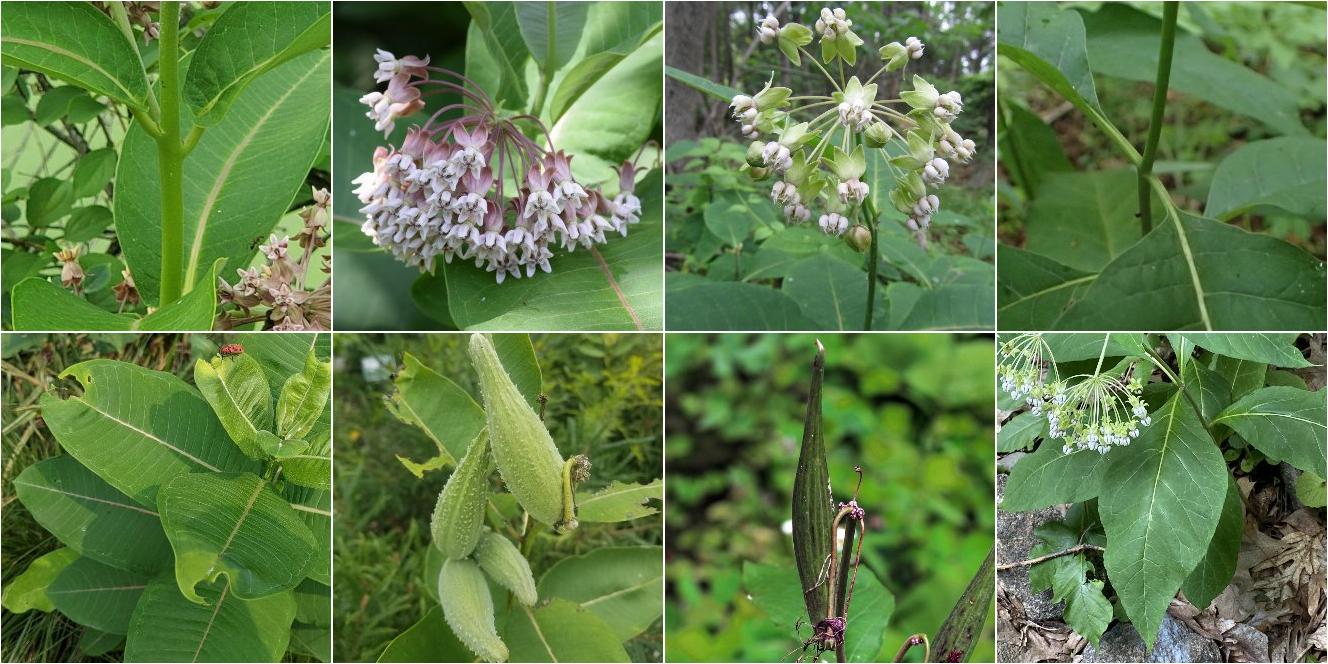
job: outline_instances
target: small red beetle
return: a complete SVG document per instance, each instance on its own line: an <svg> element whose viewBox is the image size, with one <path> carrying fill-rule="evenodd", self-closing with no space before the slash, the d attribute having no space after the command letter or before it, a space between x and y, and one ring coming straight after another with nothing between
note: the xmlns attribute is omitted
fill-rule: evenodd
<svg viewBox="0 0 1328 664"><path fill-rule="evenodd" d="M221 356L226 357L230 357L242 354L244 353L244 349L242 345L237 343L233 343L229 344L226 344L220 347L219 351Z"/></svg>

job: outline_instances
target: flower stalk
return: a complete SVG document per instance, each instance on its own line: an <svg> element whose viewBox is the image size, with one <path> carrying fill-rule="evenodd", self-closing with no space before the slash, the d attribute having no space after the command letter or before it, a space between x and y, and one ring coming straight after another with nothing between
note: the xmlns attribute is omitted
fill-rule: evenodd
<svg viewBox="0 0 1328 664"><path fill-rule="evenodd" d="M1151 208L1151 185L1149 181L1155 159L1164 117L1173 53L1179 2L1171 0L1164 3L1161 39L1149 130L1142 158L1137 168L1138 178L1137 186L1139 211L1142 234L1147 235L1152 229Z"/></svg>

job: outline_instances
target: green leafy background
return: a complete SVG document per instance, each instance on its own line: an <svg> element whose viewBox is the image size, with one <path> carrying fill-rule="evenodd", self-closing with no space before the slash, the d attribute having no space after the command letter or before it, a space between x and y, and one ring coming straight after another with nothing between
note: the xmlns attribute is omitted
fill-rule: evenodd
<svg viewBox="0 0 1328 664"><path fill-rule="evenodd" d="M667 342L668 429L666 629L669 661L779 661L811 634L805 625L799 637L793 625L802 611L787 524L815 340L811 335L669 335ZM829 471L837 500L847 500L853 488L855 463L863 466L865 477L859 501L869 514L861 570L850 618L868 626L873 618L891 614L886 598L872 603L868 570L892 597L893 611L877 652L857 654L868 661L889 661L909 633L935 634L990 550L993 542L992 412L994 351L990 337L955 335L830 335L819 336L826 347L824 423ZM992 621L988 619L970 660L993 661ZM789 582L770 587L758 578L768 566L783 570ZM910 661L920 661L921 649L913 650Z"/></svg>

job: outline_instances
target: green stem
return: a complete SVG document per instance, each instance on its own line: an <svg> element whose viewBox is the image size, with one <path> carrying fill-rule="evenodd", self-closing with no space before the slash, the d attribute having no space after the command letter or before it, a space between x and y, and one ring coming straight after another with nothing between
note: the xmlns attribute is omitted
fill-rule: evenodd
<svg viewBox="0 0 1328 664"><path fill-rule="evenodd" d="M531 115L537 118L541 115L547 92L547 86L548 78L542 70L540 76L539 85L531 111Z"/></svg>
<svg viewBox="0 0 1328 664"><path fill-rule="evenodd" d="M878 222L874 203L869 195L862 203L861 208L864 224L868 228L871 238L867 260L867 297L865 313L864 330L868 331L872 330L874 315L874 303L877 285L878 261ZM863 138L860 134L856 140L862 145Z"/></svg>
<svg viewBox="0 0 1328 664"><path fill-rule="evenodd" d="M184 245L183 228L183 147L181 141L180 104L179 45L178 41L180 7L178 1L168 1L161 4L160 18L161 30L160 36L159 79L161 94L160 135L157 139L161 193L161 268L158 306L164 306L177 299L182 294L182 282Z"/></svg>
<svg viewBox="0 0 1328 664"><path fill-rule="evenodd" d="M1138 179L1137 187L1142 234L1147 234L1152 229L1151 212L1151 188L1149 180L1156 155L1157 148L1163 123L1171 68L1179 3L1174 0L1165 3L1162 30L1149 131L1141 162L1137 168Z"/></svg>

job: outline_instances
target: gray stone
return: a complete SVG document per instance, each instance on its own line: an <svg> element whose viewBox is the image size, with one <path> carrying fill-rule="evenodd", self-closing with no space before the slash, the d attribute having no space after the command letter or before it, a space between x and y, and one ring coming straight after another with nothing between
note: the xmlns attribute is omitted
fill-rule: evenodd
<svg viewBox="0 0 1328 664"><path fill-rule="evenodd" d="M1105 632L1096 648L1090 644L1084 648L1082 662L1221 662L1221 653L1216 643L1210 639L1194 632L1167 613L1163 620L1157 640L1152 651L1146 651L1144 642L1132 624L1117 623Z"/></svg>
<svg viewBox="0 0 1328 664"><path fill-rule="evenodd" d="M1030 549L1042 542L1034 533L1035 529L1042 524L1063 518L1064 513L1060 508L1051 507L1034 511L1022 512L998 510L997 519L998 542L997 547L998 562L1004 564L1028 559ZM1029 588L1028 567L1023 566L998 572L999 578L1007 590L1024 606L1025 614L1028 619L1039 623L1052 620L1061 620L1064 608L1062 603L1052 601L1050 591L1032 593ZM997 495L998 505L1003 496L1008 475L1000 472L997 479Z"/></svg>

